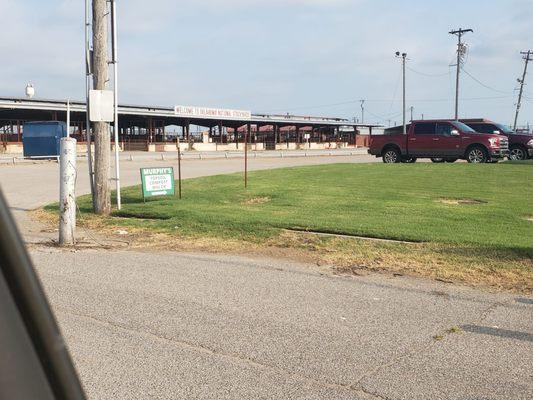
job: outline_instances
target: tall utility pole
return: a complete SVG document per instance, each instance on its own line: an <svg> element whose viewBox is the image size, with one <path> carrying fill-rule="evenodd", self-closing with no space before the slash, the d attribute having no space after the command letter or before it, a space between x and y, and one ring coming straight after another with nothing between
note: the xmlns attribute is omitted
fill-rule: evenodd
<svg viewBox="0 0 533 400"><path fill-rule="evenodd" d="M402 98L402 109L403 129L403 133L405 136L406 132L406 82L405 65L406 61L407 53L400 53L398 50L396 53L396 57L400 57L401 55L402 61L402 85L403 89Z"/></svg>
<svg viewBox="0 0 533 400"><path fill-rule="evenodd" d="M365 100L363 98L361 101L360 99L361 115L361 123L364 123L364 104Z"/></svg>
<svg viewBox="0 0 533 400"><path fill-rule="evenodd" d="M105 215L110 213L111 209L109 177L110 155L110 137L109 124L106 122L94 122L94 134L95 150L94 169L95 213ZM107 0L92 0L93 22L93 88L96 90L105 90L108 77L108 71L107 48L108 41L107 30Z"/></svg>
<svg viewBox="0 0 533 400"><path fill-rule="evenodd" d="M513 130L516 130L518 117L520 108L521 106L521 101L523 92L523 88L527 71L528 62L532 60L533 53L532 49L527 51L523 51L519 54L522 54L525 61L524 69L523 74L521 79L518 79L519 84L520 82L520 87L518 100L517 105L514 121L513 128Z"/></svg>
<svg viewBox="0 0 533 400"><path fill-rule="evenodd" d="M458 39L457 49L456 74L456 85L455 108L455 120L458 120L458 110L459 88L459 78L462 58L465 52L465 49L461 39L462 39L463 34L474 31L471 29L465 29L459 28L458 30L454 30L449 32L449 34L456 35Z"/></svg>

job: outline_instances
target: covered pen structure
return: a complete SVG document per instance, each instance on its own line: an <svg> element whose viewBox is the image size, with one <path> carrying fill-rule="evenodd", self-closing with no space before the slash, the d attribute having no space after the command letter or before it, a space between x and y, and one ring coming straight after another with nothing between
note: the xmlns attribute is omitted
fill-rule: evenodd
<svg viewBox="0 0 533 400"><path fill-rule="evenodd" d="M360 132L370 133L377 125L357 123L341 118L292 115L256 114L246 111L199 107L179 106L170 107L150 106L118 105L119 123L119 142L122 150L154 151L170 151L175 150L178 137L184 149L204 151L222 151L242 149L245 133L249 133L249 150L297 149L302 148L323 149L365 146L368 137ZM18 152L21 147L23 132L23 123L31 121L66 121L66 102L58 100L11 98L0 98L0 139L3 152ZM70 101L71 123L69 128L72 136L76 138L82 150L86 139L85 102Z"/></svg>

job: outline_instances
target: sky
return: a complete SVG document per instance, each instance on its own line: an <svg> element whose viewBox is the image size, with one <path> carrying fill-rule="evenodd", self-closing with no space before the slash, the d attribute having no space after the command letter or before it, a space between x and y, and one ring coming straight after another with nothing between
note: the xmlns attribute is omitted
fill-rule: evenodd
<svg viewBox="0 0 533 400"><path fill-rule="evenodd" d="M401 123L401 61L394 56L396 51L407 52L406 89L407 107L413 107L414 118L451 118L454 112L455 74L454 62L457 38L447 32L461 27L475 30L464 37L468 50L460 87L460 117L485 117L507 124L512 123L518 95L518 81L525 66L519 51L533 49L533 1L529 0L258 0L117 0L119 77L119 103L170 106L178 104L242 109L260 113L285 113L362 119L360 101L364 99L364 122L385 124ZM84 0L1 0L2 30L0 49L3 61L0 65L0 97L23 97L26 83L34 84L37 98L82 100L85 96L84 55ZM528 77L518 125L533 123L533 66Z"/></svg>

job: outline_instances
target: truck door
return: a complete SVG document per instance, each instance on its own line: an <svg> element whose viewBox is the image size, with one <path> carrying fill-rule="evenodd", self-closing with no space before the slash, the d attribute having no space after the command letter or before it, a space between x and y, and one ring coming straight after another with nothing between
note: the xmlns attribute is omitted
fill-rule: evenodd
<svg viewBox="0 0 533 400"><path fill-rule="evenodd" d="M438 122L436 125L436 134L439 138L439 140L435 142L438 143L439 156L459 156L461 152L461 137L458 135L452 135L452 130L458 130L453 125L448 122Z"/></svg>
<svg viewBox="0 0 533 400"><path fill-rule="evenodd" d="M436 122L416 122L408 137L408 151L411 156L425 156L427 157L435 155L438 147L438 143L440 139L436 134Z"/></svg>

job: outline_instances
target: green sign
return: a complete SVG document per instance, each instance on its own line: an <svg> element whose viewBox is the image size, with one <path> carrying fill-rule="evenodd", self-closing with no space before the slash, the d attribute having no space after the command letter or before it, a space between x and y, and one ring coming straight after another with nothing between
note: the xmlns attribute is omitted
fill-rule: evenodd
<svg viewBox="0 0 533 400"><path fill-rule="evenodd" d="M142 168L140 169L142 185L142 193L144 199L150 197L156 196L173 195L175 194L173 167L158 167L156 168Z"/></svg>

